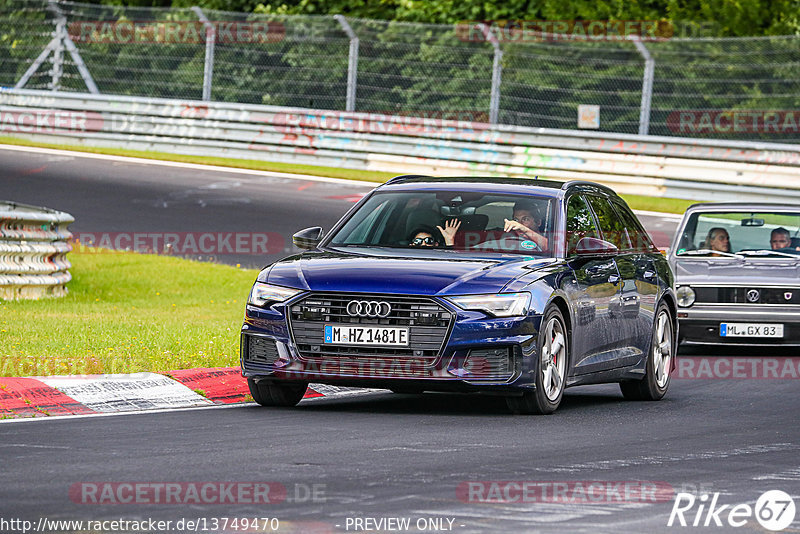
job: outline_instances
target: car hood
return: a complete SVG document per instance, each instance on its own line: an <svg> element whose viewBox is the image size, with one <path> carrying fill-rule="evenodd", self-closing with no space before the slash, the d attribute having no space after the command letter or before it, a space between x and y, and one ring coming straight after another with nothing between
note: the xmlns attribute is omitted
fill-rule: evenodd
<svg viewBox="0 0 800 534"><path fill-rule="evenodd" d="M744 261L733 259L721 259L710 259L677 260L675 264L676 283L680 285L687 285L698 284L713 285L717 284L751 286L766 285L776 285L797 286L800 282L800 262L790 259L748 259Z"/></svg>
<svg viewBox="0 0 800 534"><path fill-rule="evenodd" d="M512 283L525 276L526 283L537 279L536 270L554 263L552 259L535 259L524 257L501 260L475 259L462 259L443 257L423 257L415 258L379 255L366 255L324 251L311 251L279 261L261 273L259 280L278 285L320 291L363 292L398 294L442 295L492 293L501 291L511 283L510 290L517 290L521 285Z"/></svg>

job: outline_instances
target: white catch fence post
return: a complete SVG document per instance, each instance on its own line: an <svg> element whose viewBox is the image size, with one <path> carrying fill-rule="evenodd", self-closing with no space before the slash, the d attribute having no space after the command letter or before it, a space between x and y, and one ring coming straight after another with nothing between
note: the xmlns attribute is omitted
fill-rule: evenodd
<svg viewBox="0 0 800 534"><path fill-rule="evenodd" d="M350 112L355 111L356 99L357 80L359 47L360 43L359 39L343 15L333 15L350 40L348 64L346 104L346 111Z"/></svg>
<svg viewBox="0 0 800 534"><path fill-rule="evenodd" d="M214 58L216 37L216 29L206 16L200 7L194 6L190 9L197 15L199 20L203 23L206 30L206 39L204 69L204 76L202 94L202 100L207 101L211 100L211 96L213 77Z"/></svg>
<svg viewBox="0 0 800 534"><path fill-rule="evenodd" d="M642 56L645 62L642 86L642 93L640 109L639 135L648 135L651 111L651 105L652 99L655 61L649 51L638 36L633 36L631 39L634 45Z"/></svg>

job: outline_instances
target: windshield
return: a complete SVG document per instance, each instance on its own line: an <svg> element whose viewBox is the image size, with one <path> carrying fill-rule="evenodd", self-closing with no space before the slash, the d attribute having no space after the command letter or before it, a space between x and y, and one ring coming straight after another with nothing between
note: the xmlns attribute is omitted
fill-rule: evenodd
<svg viewBox="0 0 800 534"><path fill-rule="evenodd" d="M709 212L692 214L687 221L676 251L677 256L732 257L737 258L760 257L775 258L800 257L800 212L754 212L732 211L730 212Z"/></svg>
<svg viewBox="0 0 800 534"><path fill-rule="evenodd" d="M555 246L551 241L554 227L554 199L530 195L493 194L452 190L416 192L377 192L364 203L329 240L326 246L379 247L410 250L439 249L532 255L539 257L551 257Z"/></svg>

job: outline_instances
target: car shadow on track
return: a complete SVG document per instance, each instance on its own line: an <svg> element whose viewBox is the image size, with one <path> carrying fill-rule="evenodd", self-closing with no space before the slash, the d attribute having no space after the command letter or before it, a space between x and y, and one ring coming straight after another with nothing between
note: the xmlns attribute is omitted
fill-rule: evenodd
<svg viewBox="0 0 800 534"><path fill-rule="evenodd" d="M469 394L445 393L400 394L376 393L318 400L311 402L301 402L296 409L304 412L371 413L481 416L488 415L503 415L512 417L504 399L496 396ZM594 392L566 392L557 413L580 411L595 407L605 407L609 408L613 405L631 404L624 400L616 384L605 386L593 386Z"/></svg>

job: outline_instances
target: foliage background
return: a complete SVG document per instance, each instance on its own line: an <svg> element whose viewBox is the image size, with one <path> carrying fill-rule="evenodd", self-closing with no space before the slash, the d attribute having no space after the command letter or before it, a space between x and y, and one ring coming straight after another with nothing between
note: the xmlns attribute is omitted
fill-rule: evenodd
<svg viewBox="0 0 800 534"><path fill-rule="evenodd" d="M111 0L102 4L60 2L68 21L197 21L189 5L200 5L211 21L270 22L283 29L275 41L263 43L216 43L212 100L336 110L345 109L349 40L331 14L344 13L360 39L356 111L432 116L448 111L462 113L467 120L486 120L489 109L494 48L487 42L464 42L456 29L459 21L483 19L563 20L578 19L649 20L670 21L680 38L645 43L655 61L650 134L688 135L671 129L667 118L677 110L797 110L800 105L800 0L680 0L612 1L564 0L487 2L474 0L293 0L265 3L242 0L133 0L124 4ZM593 104L601 106L601 130L638 133L644 60L630 41L543 41L521 43L504 41L500 93L500 123L535 127L576 128L578 105ZM205 47L202 42L112 43L102 41L77 44L101 93L157 97L199 99L202 94ZM44 0L0 0L0 86L12 87L52 38L54 19ZM82 91L87 90L71 58L66 54L59 90ZM712 135L740 139L797 140L797 132L784 135L736 133ZM47 62L25 87L49 89L52 80Z"/></svg>

